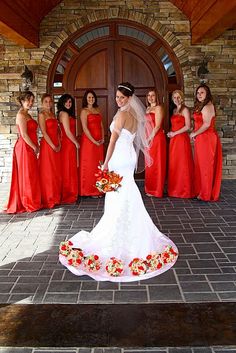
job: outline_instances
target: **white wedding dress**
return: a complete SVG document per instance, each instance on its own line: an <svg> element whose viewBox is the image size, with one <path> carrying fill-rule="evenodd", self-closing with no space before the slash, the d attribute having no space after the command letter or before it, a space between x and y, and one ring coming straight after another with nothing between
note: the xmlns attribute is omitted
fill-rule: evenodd
<svg viewBox="0 0 236 353"><path fill-rule="evenodd" d="M100 269L96 272L92 272L86 269L82 263L78 268L68 264L67 257L60 254L59 256L60 262L70 270L74 274L79 276L84 275L88 275L98 281L128 282L146 279L156 276L166 271L172 267L177 259L177 254L172 262L167 263L159 269L147 272L138 276L132 274L129 267L129 263L135 258L139 258L146 259L146 256L153 253L163 253L166 247L171 247L177 253L177 248L174 243L157 229L146 210L139 190L134 180L134 171L136 164L136 153L133 144L135 135L123 128L116 143L112 157L109 162L109 169L123 176L122 186L116 191L106 193L104 214L99 222L91 232L81 231L74 235L70 240L73 244L73 247L82 249L84 255L93 254L97 254L102 264ZM124 272L118 277L114 277L106 272L106 263L112 256L122 261L124 265ZM112 130L114 122L110 125Z"/></svg>

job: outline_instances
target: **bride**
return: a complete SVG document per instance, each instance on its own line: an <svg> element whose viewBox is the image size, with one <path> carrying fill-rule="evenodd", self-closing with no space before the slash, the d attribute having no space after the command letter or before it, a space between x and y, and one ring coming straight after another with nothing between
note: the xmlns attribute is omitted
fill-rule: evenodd
<svg viewBox="0 0 236 353"><path fill-rule="evenodd" d="M137 168L139 153L143 153L147 164L151 165L147 141L147 128L145 120L145 109L141 102L134 94L134 88L129 82L118 84L116 95L116 102L119 108L110 126L111 136L102 170L108 169L117 173L123 177L120 188L116 191L106 193L104 213L99 222L91 232L81 231L74 235L71 239L60 244L60 262L76 275L88 275L98 281L128 282L146 279L159 275L172 267L177 259L177 248L171 240L159 231L152 221L144 206L140 192L134 180L134 172Z"/></svg>

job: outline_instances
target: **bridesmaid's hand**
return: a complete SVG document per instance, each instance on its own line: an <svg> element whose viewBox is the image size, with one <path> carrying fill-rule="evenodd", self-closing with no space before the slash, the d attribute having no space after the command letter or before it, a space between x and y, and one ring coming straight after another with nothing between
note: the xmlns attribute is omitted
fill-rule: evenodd
<svg viewBox="0 0 236 353"><path fill-rule="evenodd" d="M100 146L101 145L104 143L104 139L102 139L98 141Z"/></svg>
<svg viewBox="0 0 236 353"><path fill-rule="evenodd" d="M78 143L79 142L75 143L76 148L79 149L80 148L80 144Z"/></svg>
<svg viewBox="0 0 236 353"><path fill-rule="evenodd" d="M171 138L175 136L175 133L172 131L171 131L167 133L167 135L170 139Z"/></svg>
<svg viewBox="0 0 236 353"><path fill-rule="evenodd" d="M190 135L190 139L194 141L195 141L195 138L196 136L194 132L193 131Z"/></svg>
<svg viewBox="0 0 236 353"><path fill-rule="evenodd" d="M61 148L61 146L59 144L57 147L56 145L54 149L52 149L56 152L59 152Z"/></svg>
<svg viewBox="0 0 236 353"><path fill-rule="evenodd" d="M36 157L39 153L39 148L40 147L36 146L33 148L35 155L36 153Z"/></svg>

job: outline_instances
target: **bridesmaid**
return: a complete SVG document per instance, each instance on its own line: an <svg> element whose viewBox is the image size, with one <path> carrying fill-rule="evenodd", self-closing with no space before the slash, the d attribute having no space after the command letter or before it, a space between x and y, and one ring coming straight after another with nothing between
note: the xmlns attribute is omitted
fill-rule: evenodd
<svg viewBox="0 0 236 353"><path fill-rule="evenodd" d="M96 187L95 186L96 179L95 174L100 161L104 161L104 150L103 146L104 142L104 130L102 121L102 117L98 107L97 100L97 96L93 90L87 89L83 97L81 116L80 115L83 131L80 143L80 151L79 186L79 196L88 196L97 197L101 196Z"/></svg>
<svg viewBox="0 0 236 353"><path fill-rule="evenodd" d="M53 113L52 109L53 105L52 99L50 95L46 93L42 95L41 101L42 105L42 109L39 115L38 122L43 135L40 144L39 164L40 180L41 189L42 197L42 206L45 208L53 208L55 205L60 204L61 194L61 165L60 154L59 152L61 147L60 140L58 121Z"/></svg>
<svg viewBox="0 0 236 353"><path fill-rule="evenodd" d="M79 144L76 138L76 129L75 106L74 100L70 94L63 94L59 99L57 105L57 115L60 122L61 129L62 133L61 146L61 157L62 173L61 171L62 179L61 202L63 204L67 204L76 203L78 196L78 170L77 149L79 148Z"/></svg>
<svg viewBox="0 0 236 353"><path fill-rule="evenodd" d="M195 192L198 199L205 201L217 201L219 197L220 193L222 174L222 148L220 140L215 128L215 116L216 114L210 89L207 85L201 84L196 90L194 112L194 131L190 134L190 138L194 140L194 172Z"/></svg>
<svg viewBox="0 0 236 353"><path fill-rule="evenodd" d="M168 174L168 195L172 197L186 198L190 198L194 197L193 174L194 171L192 153L189 135L187 133L190 128L190 112L184 103L184 96L183 92L179 90L175 90L172 94L172 100L176 107L171 118L171 131L167 135L170 139L169 151Z"/></svg>
<svg viewBox="0 0 236 353"><path fill-rule="evenodd" d="M164 110L163 106L158 103L158 98L156 90L152 89L147 92L146 98L147 105L146 114L146 118L152 121L153 127L152 133L149 138L150 146L150 155L152 159L152 164L150 167L146 166L145 171L145 192L147 196L163 197L164 188L166 173L166 139L165 134L163 129L164 115Z"/></svg>
<svg viewBox="0 0 236 353"><path fill-rule="evenodd" d="M32 107L34 102L34 94L29 91L21 93L17 100L21 106L16 116L16 124L18 129L19 135L18 139L14 147L13 153L12 176L9 200L6 209L6 213L14 213L31 212L39 210L41 207L41 198L40 185L38 177L38 162L37 155L39 151L37 136L37 132L38 124L29 113L29 111Z"/></svg>

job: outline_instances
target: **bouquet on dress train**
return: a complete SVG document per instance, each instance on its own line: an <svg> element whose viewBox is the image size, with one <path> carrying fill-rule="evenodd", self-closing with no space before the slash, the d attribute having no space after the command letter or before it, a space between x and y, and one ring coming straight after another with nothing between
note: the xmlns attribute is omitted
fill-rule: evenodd
<svg viewBox="0 0 236 353"><path fill-rule="evenodd" d="M96 183L95 185L99 192L106 193L106 192L117 191L121 185L122 184L120 184L123 178L123 177L113 171L106 170L102 170L100 165L99 167L98 165L98 171L95 175L97 179L96 178Z"/></svg>
<svg viewBox="0 0 236 353"><path fill-rule="evenodd" d="M110 276L117 277L122 275L124 270L124 266L122 261L114 257L111 257L108 261L106 265L106 271Z"/></svg>
<svg viewBox="0 0 236 353"><path fill-rule="evenodd" d="M83 262L83 263L85 267L88 271L93 272L98 271L101 267L101 263L99 259L99 256L95 254L91 254L91 255L86 256Z"/></svg>
<svg viewBox="0 0 236 353"><path fill-rule="evenodd" d="M82 263L84 259L84 255L81 249L72 249L68 255L67 256L67 260L69 265L76 267L79 267Z"/></svg>
<svg viewBox="0 0 236 353"><path fill-rule="evenodd" d="M132 275L136 276L143 275L148 271L148 266L146 261L140 258L134 258L129 264L130 272L131 270Z"/></svg>
<svg viewBox="0 0 236 353"><path fill-rule="evenodd" d="M73 243L70 241L64 241L60 243L59 249L59 253L64 256L67 257L71 251L72 249Z"/></svg>

